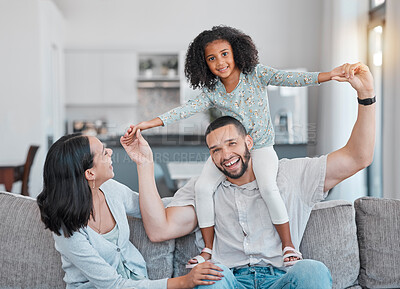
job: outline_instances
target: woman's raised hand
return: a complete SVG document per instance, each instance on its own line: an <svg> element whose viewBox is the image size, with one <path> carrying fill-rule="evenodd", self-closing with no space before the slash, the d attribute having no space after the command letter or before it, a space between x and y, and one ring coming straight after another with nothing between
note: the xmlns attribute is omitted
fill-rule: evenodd
<svg viewBox="0 0 400 289"><path fill-rule="evenodd" d="M124 136L121 136L120 140L121 144L124 148L131 159L138 165L143 165L153 163L153 156L152 151L149 145L142 135L139 129L135 129L135 134L129 133L130 136L127 136L128 131Z"/></svg>

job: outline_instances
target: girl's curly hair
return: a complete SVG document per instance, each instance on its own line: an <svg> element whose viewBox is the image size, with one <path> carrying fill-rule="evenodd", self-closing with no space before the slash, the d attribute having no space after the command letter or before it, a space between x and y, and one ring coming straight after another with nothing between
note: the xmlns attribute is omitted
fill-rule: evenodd
<svg viewBox="0 0 400 289"><path fill-rule="evenodd" d="M208 67L205 57L205 49L206 45L216 40L225 40L229 42L233 50L234 61L237 67L245 74L251 73L258 63L258 52L255 45L250 37L239 30L231 27L221 25L219 26L215 26L210 30L206 30L199 34L190 44L186 55L185 68L185 75L190 84L194 89L207 87L206 88L213 90L219 78L213 74Z"/></svg>

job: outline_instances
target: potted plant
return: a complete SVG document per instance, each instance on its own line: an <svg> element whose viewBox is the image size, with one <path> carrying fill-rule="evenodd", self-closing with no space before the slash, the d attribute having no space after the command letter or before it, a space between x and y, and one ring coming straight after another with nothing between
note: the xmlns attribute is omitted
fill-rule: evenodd
<svg viewBox="0 0 400 289"><path fill-rule="evenodd" d="M145 59L140 61L139 68L141 72L144 72L144 74L146 77L150 77L154 74L153 73L152 69L154 65L152 59L148 58L150 59Z"/></svg>
<svg viewBox="0 0 400 289"><path fill-rule="evenodd" d="M177 72L178 65L178 61L177 57L172 57L167 60L168 61L163 62L163 67L167 68L168 70L167 74L169 77L173 77L176 76Z"/></svg>

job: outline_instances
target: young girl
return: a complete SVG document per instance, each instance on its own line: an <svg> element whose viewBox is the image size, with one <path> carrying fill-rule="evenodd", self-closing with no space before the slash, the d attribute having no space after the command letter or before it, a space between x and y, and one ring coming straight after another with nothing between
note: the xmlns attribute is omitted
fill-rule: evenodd
<svg viewBox="0 0 400 289"><path fill-rule="evenodd" d="M284 265L289 266L302 259L301 255L293 246L290 233L289 220L285 205L280 195L276 182L278 166L278 158L273 148L274 142L274 132L269 111L266 89L267 85L284 86L311 86L330 80L333 76L340 75L342 70L338 68L326 73L310 72L306 73L280 71L258 63L258 52L251 38L242 32L234 28L223 26L216 26L199 34L189 46L186 57L185 72L187 78L193 88L201 88L202 92L196 97L183 105L149 121L142 122L130 128L125 135L132 138L137 129L144 130L150 128L168 124L189 117L195 113L204 111L215 106L227 115L234 117L242 122L253 139L255 144L251 154L255 176L263 199L266 203L273 223L279 235L282 242ZM200 255L190 260L187 267L191 267L211 258L214 234L214 216L213 193L215 189L224 179L224 175L220 172L209 157L195 186L196 196L196 210L199 224L205 243L205 247Z"/></svg>

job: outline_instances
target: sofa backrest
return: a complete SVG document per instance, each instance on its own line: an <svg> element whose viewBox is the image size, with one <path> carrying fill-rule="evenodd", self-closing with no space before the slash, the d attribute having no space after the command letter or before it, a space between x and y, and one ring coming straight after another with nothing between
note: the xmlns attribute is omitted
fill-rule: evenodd
<svg viewBox="0 0 400 289"><path fill-rule="evenodd" d="M330 269L333 279L333 288L346 288L358 284L357 278L362 286L369 288L400 288L400 274L398 246L400 238L400 200L391 200L367 198L361 198L355 202L357 218L357 229L354 215L355 211L351 203L344 201L328 201L317 204L312 212L304 234L300 249L304 257L322 261ZM66 287L62 279L64 275L59 254L54 247L54 241L49 230L45 230L40 218L39 209L34 199L13 194L0 192L0 288L49 288L56 289ZM159 279L186 274L185 263L198 252L193 233L178 239L154 244L148 239L141 220L129 217L132 243L141 251L147 263L150 279ZM358 245L359 243L361 255L359 260Z"/></svg>
<svg viewBox="0 0 400 289"><path fill-rule="evenodd" d="M331 271L333 283L332 288L335 289L346 288L358 284L357 281L360 267L356 225L354 208L350 202L341 200L318 202L314 207L306 227L300 247L302 253L304 258L318 260L324 263Z"/></svg>
<svg viewBox="0 0 400 289"><path fill-rule="evenodd" d="M60 254L54 249L54 241L49 230L45 230L40 218L39 209L34 199L13 194L5 193L0 193L0 263L2 267L0 271L0 286L14 288L65 288L65 284L62 280L64 273L61 267ZM343 201L330 201L316 205L310 217L300 248L305 258L311 258L324 262L332 272L334 283L334 288L344 288L356 283L359 267L357 242L355 233L354 210L350 203ZM193 233L178 239L154 244L148 239L141 220L129 217L128 219L131 229L130 241L141 251L146 261L150 280L176 276L180 276L189 272L185 267L187 260L199 253L194 241L195 237Z"/></svg>
<svg viewBox="0 0 400 289"><path fill-rule="evenodd" d="M1 266L0 273L1 288L35 288L52 289L65 288L65 284L62 279L64 275L61 265L61 261L59 253L54 249L54 241L49 230L44 230L44 225L40 220L40 216L39 209L34 199L13 194L5 193L0 193L0 262Z"/></svg>
<svg viewBox="0 0 400 289"><path fill-rule="evenodd" d="M146 262L149 279L154 280L173 277L173 268L175 244L175 239L162 242L156 243L151 242L147 236L141 219L134 218L132 217L128 217L128 221L130 226L130 241L136 246L143 256Z"/></svg>
<svg viewBox="0 0 400 289"><path fill-rule="evenodd" d="M45 229L40 219L40 213L35 199L5 192L0 192L0 288L9 288L50 289L66 288L63 280L64 274L61 265L61 258L54 246L54 240L50 231ZM149 278L154 280L164 278L172 277L173 271L173 255L175 248L175 240L158 243L152 243L147 237L141 220L136 218L128 217L128 221L130 225L130 240L142 253L147 263Z"/></svg>

